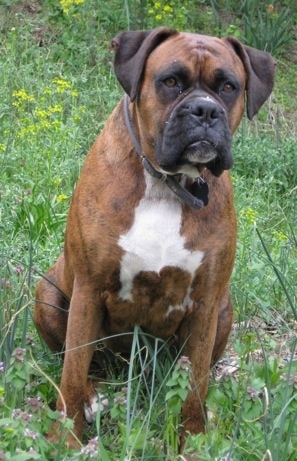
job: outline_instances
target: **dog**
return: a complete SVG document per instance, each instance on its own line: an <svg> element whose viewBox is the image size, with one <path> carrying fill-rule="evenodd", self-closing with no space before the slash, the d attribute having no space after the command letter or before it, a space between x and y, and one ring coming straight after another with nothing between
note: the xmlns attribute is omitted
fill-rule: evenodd
<svg viewBox="0 0 297 461"><path fill-rule="evenodd" d="M87 379L96 341L103 340L106 346L116 352L129 353L133 329L136 324L146 333L165 340L170 339L191 362L191 388L182 409L181 451L188 432L197 434L205 429L205 403L210 369L225 349L233 319L229 282L234 262L236 242L236 221L229 170L232 166L231 141L246 108L248 119L252 118L270 95L274 84L275 63L269 54L244 45L234 37L217 38L160 27L150 31L121 32L112 41L115 74L125 94L108 119L103 130L91 148L73 195L67 222L64 251L55 264L37 284L34 323L50 349L65 353L57 407L75 420L73 434L68 435L67 444L74 448L82 438L84 407L91 407L92 383ZM58 437L53 426L50 437L53 441Z"/></svg>

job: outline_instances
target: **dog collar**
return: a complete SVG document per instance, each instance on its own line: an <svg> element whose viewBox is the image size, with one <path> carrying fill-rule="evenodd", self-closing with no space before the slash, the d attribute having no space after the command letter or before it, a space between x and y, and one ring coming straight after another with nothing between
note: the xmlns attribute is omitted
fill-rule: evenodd
<svg viewBox="0 0 297 461"><path fill-rule="evenodd" d="M186 190L178 181L175 176L168 175L156 170L149 160L145 157L139 140L135 132L129 106L129 98L126 93L124 100L124 108L125 120L129 134L133 142L135 149L141 160L143 166L150 175L166 183L166 184L177 196L182 202L197 210L202 208L208 204L208 184L201 178L197 178L192 185L192 193Z"/></svg>

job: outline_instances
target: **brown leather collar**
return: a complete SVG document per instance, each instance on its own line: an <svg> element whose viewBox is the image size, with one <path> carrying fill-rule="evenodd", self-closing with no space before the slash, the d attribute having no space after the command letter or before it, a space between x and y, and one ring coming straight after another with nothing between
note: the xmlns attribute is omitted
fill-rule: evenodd
<svg viewBox="0 0 297 461"><path fill-rule="evenodd" d="M147 172L152 176L166 183L168 187L172 190L183 203L197 210L202 208L207 205L208 201L205 198L205 194L201 195L199 192L199 188L194 190L196 191L195 195L194 195L188 191L180 184L175 176L169 175L162 173L154 168L150 161L146 158L141 147L139 140L135 132L131 115L129 107L129 98L127 93L124 98L124 108L125 120L129 133L134 145L134 147L141 160L142 163ZM202 183L208 187L206 182Z"/></svg>

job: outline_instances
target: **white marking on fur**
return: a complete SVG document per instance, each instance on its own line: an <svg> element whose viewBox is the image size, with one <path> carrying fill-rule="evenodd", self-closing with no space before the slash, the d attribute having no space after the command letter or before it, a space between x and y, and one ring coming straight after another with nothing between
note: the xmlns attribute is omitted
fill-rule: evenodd
<svg viewBox="0 0 297 461"><path fill-rule="evenodd" d="M179 167L177 172L180 174L182 174L186 175L191 178L195 179L200 176L205 168L202 166L198 169L197 165L193 164L194 165L189 164L185 164ZM195 156L196 154L193 156L193 160L193 161L197 163L197 156ZM192 159L188 159L191 161Z"/></svg>
<svg viewBox="0 0 297 461"><path fill-rule="evenodd" d="M89 404L85 403L84 408L85 417L86 421L90 424L94 422L96 420L96 416L98 412L99 409L100 413L105 410L109 406L109 402L107 398L106 398L104 394L96 393L90 400Z"/></svg>
<svg viewBox="0 0 297 461"><path fill-rule="evenodd" d="M162 268L166 266L177 267L190 273L193 277L196 270L201 264L204 254L200 251L190 251L185 248L186 238L180 234L182 214L182 206L168 186L153 178L149 174L145 172L146 184L146 188L144 196L139 203L135 211L135 216L133 224L129 230L119 238L119 245L125 252L122 258L121 263L120 279L122 286L119 295L123 300L132 300L132 285L134 277L141 271L154 271L159 273ZM190 298L188 292L186 298Z"/></svg>
<svg viewBox="0 0 297 461"><path fill-rule="evenodd" d="M171 304L168 308L166 315L167 318L170 314L171 313L175 311L183 311L185 307L182 303L181 305L177 305L171 306Z"/></svg>

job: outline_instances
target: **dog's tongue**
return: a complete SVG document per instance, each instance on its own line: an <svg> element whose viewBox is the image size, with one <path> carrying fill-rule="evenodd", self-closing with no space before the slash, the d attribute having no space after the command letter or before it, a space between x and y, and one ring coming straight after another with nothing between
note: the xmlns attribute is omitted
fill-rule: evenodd
<svg viewBox="0 0 297 461"><path fill-rule="evenodd" d="M203 202L205 207L208 204L209 200L209 188L207 182L206 182L200 178L199 178L195 181L194 181L191 187L191 194L195 197Z"/></svg>

